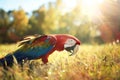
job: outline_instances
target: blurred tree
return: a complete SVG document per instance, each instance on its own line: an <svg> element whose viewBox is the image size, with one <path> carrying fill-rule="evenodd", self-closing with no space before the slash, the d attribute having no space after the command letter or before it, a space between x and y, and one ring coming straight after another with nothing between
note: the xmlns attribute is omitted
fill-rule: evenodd
<svg viewBox="0 0 120 80"><path fill-rule="evenodd" d="M80 37L78 38L82 41L80 42L86 43L84 42L89 43L90 43L91 39L90 41L91 38L90 33L90 26L91 26L90 22L85 20L85 22L83 18L81 25L78 26L76 32L77 32L76 35L78 37Z"/></svg>
<svg viewBox="0 0 120 80"><path fill-rule="evenodd" d="M0 9L0 27L8 27L9 22L9 18L6 12L2 9Z"/></svg>
<svg viewBox="0 0 120 80"><path fill-rule="evenodd" d="M9 17L6 12L2 9L0 9L0 42L6 42L8 38L7 39L8 35L7 37L7 31L9 27Z"/></svg>
<svg viewBox="0 0 120 80"><path fill-rule="evenodd" d="M29 20L27 16L26 15L25 11L21 8L20 9L16 11L17 10L12 11L11 14L13 18L14 19L10 22L12 23L10 28L8 32L10 34L8 34L10 38L14 40L15 41L17 41L21 39L21 36L22 38L25 34L26 36L26 33L30 27L28 24L28 20Z"/></svg>
<svg viewBox="0 0 120 80"><path fill-rule="evenodd" d="M76 8L76 10L80 7L76 7L72 12L72 10L67 12L65 12L60 8L65 8L63 4L65 4L61 1L63 0L58 0L57 4L57 8L59 12L59 19L58 24L58 28L56 32L61 33L66 33L75 35L76 31L75 27L77 26L74 24L75 20L79 18L79 13L74 12ZM76 14L77 14L77 15L76 16Z"/></svg>
<svg viewBox="0 0 120 80"><path fill-rule="evenodd" d="M106 42L112 42L114 40L118 40L116 39L120 40L120 9L119 11L120 5L120 0L105 0L104 4L102 4L101 10L103 17L102 22L102 26L101 24L100 28L102 35L102 39Z"/></svg>
<svg viewBox="0 0 120 80"><path fill-rule="evenodd" d="M58 28L58 23L59 15L58 17L59 13L58 14L57 10L54 5L50 2L49 5L49 7L45 14L45 19L42 26L41 26L45 34L52 33Z"/></svg>
<svg viewBox="0 0 120 80"><path fill-rule="evenodd" d="M43 23L45 20L45 15L46 9L44 5L42 6L37 10L35 12L34 10L32 16L30 18L29 23L31 26L29 33L30 31L30 35L31 33L34 34L44 34L44 32L42 28Z"/></svg>
<svg viewBox="0 0 120 80"><path fill-rule="evenodd" d="M58 2L57 3L53 3L49 2L48 7L47 9L45 6L46 5L42 5L38 10L33 11L33 13L31 17L30 16L29 24L31 25L30 32L34 34L47 34L56 32L56 31L58 28L59 14L58 8L60 4L60 2L59 1L61 0L58 0Z"/></svg>
<svg viewBox="0 0 120 80"><path fill-rule="evenodd" d="M20 31L21 33L18 34L23 35L22 31L23 33L25 31L29 28L27 27L28 23L28 16L27 18L26 14L23 9L19 9L21 10L15 11L13 13L14 20L13 23L13 28L16 30Z"/></svg>

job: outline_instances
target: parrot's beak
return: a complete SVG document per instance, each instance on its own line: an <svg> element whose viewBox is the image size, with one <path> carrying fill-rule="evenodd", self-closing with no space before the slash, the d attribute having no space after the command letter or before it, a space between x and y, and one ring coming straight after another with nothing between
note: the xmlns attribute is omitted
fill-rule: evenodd
<svg viewBox="0 0 120 80"><path fill-rule="evenodd" d="M73 45L75 46L65 48L65 50L71 53L70 56L71 56L77 53L79 49L79 45L77 44L78 45Z"/></svg>
<svg viewBox="0 0 120 80"><path fill-rule="evenodd" d="M79 51L79 45L76 45L73 50L73 52L72 50L70 56L74 55L75 54Z"/></svg>

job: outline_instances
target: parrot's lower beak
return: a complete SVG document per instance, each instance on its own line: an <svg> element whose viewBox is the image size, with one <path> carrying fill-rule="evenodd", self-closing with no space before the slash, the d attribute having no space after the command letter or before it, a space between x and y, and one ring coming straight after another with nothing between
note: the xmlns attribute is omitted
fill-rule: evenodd
<svg viewBox="0 0 120 80"><path fill-rule="evenodd" d="M73 45L75 46L65 48L65 50L71 53L70 56L71 56L77 53L79 49L79 45Z"/></svg>

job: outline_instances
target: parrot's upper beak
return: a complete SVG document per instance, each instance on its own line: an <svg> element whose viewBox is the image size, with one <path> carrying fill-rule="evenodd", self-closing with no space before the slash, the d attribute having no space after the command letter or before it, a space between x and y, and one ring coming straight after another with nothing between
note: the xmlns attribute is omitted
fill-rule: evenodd
<svg viewBox="0 0 120 80"><path fill-rule="evenodd" d="M65 50L71 53L70 56L71 56L77 53L79 49L79 45L77 44L78 45L73 45L75 46L65 48Z"/></svg>

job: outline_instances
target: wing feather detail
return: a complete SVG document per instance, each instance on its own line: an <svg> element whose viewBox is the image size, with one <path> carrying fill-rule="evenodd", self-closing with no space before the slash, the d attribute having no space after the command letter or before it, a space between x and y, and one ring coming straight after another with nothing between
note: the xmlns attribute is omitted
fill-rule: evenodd
<svg viewBox="0 0 120 80"><path fill-rule="evenodd" d="M14 53L15 57L17 57L19 59L23 58L34 59L46 54L55 47L56 43L56 38L53 36L43 35L41 36L40 34L39 36L35 36L31 38L32 37L28 37L21 41L19 46L21 46L19 50L18 50ZM21 55L23 56L20 56Z"/></svg>

